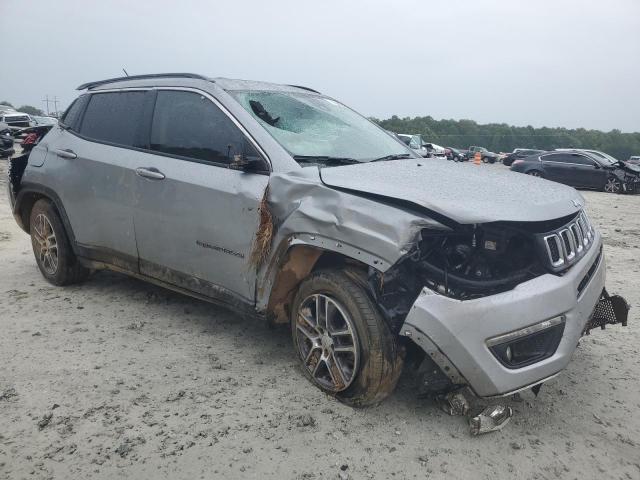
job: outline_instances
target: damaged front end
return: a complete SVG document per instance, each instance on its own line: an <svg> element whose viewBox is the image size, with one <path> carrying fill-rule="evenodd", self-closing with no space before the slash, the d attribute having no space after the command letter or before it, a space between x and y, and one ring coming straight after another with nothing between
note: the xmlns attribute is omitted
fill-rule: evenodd
<svg viewBox="0 0 640 480"><path fill-rule="evenodd" d="M494 222L485 224L463 225L447 230L422 229L412 249L384 273L370 269L369 285L393 331L412 340L425 354L419 370L423 394L440 394L468 385L480 396L495 396L507 394L537 385L558 373L567 364L580 336L592 328L609 323L626 324L628 306L621 297L609 297L604 288L604 261L600 237L583 212L551 221L539 222Z"/></svg>
<svg viewBox="0 0 640 480"><path fill-rule="evenodd" d="M422 230L414 247L391 268L384 273L372 271L369 278L372 289L393 330L397 332L418 295L425 287L438 294L458 300L467 300L484 297L511 290L518 284L544 274L546 270L536 247L536 238L531 229L513 222L497 222L481 225L461 226L452 230Z"/></svg>
<svg viewBox="0 0 640 480"><path fill-rule="evenodd" d="M615 166L614 173L621 183L621 193L634 194L640 193L640 169L625 162L619 161Z"/></svg>

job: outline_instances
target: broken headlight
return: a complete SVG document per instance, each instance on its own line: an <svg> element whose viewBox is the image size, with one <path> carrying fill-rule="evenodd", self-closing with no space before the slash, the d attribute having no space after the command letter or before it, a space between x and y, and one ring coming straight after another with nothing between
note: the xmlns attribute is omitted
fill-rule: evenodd
<svg viewBox="0 0 640 480"><path fill-rule="evenodd" d="M543 273L540 263L537 257L534 239L528 233L508 226L497 224L478 225L462 231L443 232L423 230L414 258L423 283L434 291L456 298L465 299L493 294L512 289L516 285Z"/></svg>
<svg viewBox="0 0 640 480"><path fill-rule="evenodd" d="M422 230L412 248L392 267L383 273L370 269L369 282L378 304L394 331L398 331L419 293L425 286L443 295L462 300L482 297L510 290L520 283L545 273L544 268L540 262L532 233L516 224L497 223L465 226L455 230Z"/></svg>

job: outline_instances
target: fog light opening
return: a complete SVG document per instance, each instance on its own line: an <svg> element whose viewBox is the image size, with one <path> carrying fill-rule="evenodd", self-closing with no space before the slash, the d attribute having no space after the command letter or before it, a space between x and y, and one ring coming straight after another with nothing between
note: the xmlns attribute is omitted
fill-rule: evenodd
<svg viewBox="0 0 640 480"><path fill-rule="evenodd" d="M565 316L560 316L510 333L489 339L486 344L498 361L504 366L510 369L522 368L550 357L555 353L561 340L565 324Z"/></svg>

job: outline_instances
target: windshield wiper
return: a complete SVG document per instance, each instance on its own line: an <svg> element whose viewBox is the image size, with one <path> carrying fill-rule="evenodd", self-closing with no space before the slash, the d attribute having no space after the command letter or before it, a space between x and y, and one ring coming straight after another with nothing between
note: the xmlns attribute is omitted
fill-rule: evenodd
<svg viewBox="0 0 640 480"><path fill-rule="evenodd" d="M371 162L383 161L390 160L395 160L402 159L413 158L411 154L407 153L403 153L399 154L393 154L385 156L371 160Z"/></svg>
<svg viewBox="0 0 640 480"><path fill-rule="evenodd" d="M301 163L321 163L335 165L340 165L362 163L357 160L353 158L344 157L322 156L295 155L294 154L293 159Z"/></svg>

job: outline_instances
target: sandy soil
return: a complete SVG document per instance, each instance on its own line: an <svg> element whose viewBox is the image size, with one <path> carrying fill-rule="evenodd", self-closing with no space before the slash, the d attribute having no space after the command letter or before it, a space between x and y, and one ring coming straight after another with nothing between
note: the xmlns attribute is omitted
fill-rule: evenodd
<svg viewBox="0 0 640 480"><path fill-rule="evenodd" d="M116 274L101 271L80 287L56 288L45 282L36 268L28 237L15 225L4 193L6 161L0 160L0 351L0 479L43 478L280 478L398 478L639 479L640 475L640 335L638 324L640 307L640 198L585 191L591 217L605 235L609 290L624 294L633 306L629 328L611 327L584 339L568 369L543 387L538 398L527 392L520 401L510 401L516 416L504 430L479 437L470 437L465 419L446 415L430 401L416 398L410 373L405 373L394 395L378 407L356 411L337 402L309 384L297 367L287 327L271 330L264 325L204 303Z"/></svg>

